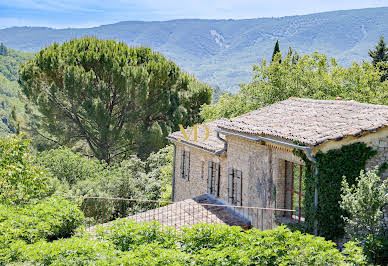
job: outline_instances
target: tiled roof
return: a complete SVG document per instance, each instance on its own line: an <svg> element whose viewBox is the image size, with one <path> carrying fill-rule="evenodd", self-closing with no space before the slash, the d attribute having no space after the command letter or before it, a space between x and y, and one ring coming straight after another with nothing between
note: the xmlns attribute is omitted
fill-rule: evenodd
<svg viewBox="0 0 388 266"><path fill-rule="evenodd" d="M204 142L194 142L192 138L188 141L189 143L211 151L220 151L223 147L223 142L216 137L216 130L219 129L247 134L275 137L291 141L297 141L302 144L313 146L318 145L330 140L339 140L347 136L360 136L368 132L374 132L381 128L388 126L388 106L382 105L365 104L352 101L330 100L318 100L295 98L290 99L276 103L271 105L231 119L222 119L204 124L209 127L210 133L209 139ZM183 138L183 134L179 131L168 135L174 139ZM202 127L198 127L198 140L203 139L205 131ZM185 131L189 134L191 129Z"/></svg>
<svg viewBox="0 0 388 266"><path fill-rule="evenodd" d="M139 223L144 222L157 221L165 226L171 226L179 229L183 226L189 226L202 223L215 224L224 224L232 226L239 226L245 229L250 229L252 225L250 221L236 211L241 207L232 207L224 204L207 194L204 194L199 196L162 207L156 208L133 215L125 218ZM93 226L88 228L88 232L95 233L98 226ZM108 227L115 223L109 222L98 225L104 227Z"/></svg>
<svg viewBox="0 0 388 266"><path fill-rule="evenodd" d="M207 123L202 124L206 126L207 126L209 130L209 137L206 141L202 141L206 135L206 131L204 127L200 125L197 126L198 137L198 141L194 141L193 137L193 133L191 133L190 139L186 141L181 131L178 131L170 134L169 137L175 139L173 140L177 140L181 139L182 142L187 142L210 151L213 152L220 150L224 147L224 143L219 139L218 139L216 135L216 131L218 128L218 124L222 122L224 120L222 119L218 120L217 120ZM192 129L193 128L186 128L185 131L187 136L189 135Z"/></svg>
<svg viewBox="0 0 388 266"><path fill-rule="evenodd" d="M380 128L388 126L388 106L358 103L353 101L329 100L318 100L295 98L291 98L229 120L224 120L217 125L221 129L250 134L273 136L314 146L330 140L339 140L347 136L359 136L367 132L374 132Z"/></svg>
<svg viewBox="0 0 388 266"><path fill-rule="evenodd" d="M215 224L224 224L232 226L239 226L245 229L249 229L251 226L251 222L247 219L243 217L230 207L221 203L207 194L203 194L194 198L174 203L170 205L141 213L127 218L139 222L147 222L155 220L166 226L171 226L178 229L183 226L189 226L202 223Z"/></svg>

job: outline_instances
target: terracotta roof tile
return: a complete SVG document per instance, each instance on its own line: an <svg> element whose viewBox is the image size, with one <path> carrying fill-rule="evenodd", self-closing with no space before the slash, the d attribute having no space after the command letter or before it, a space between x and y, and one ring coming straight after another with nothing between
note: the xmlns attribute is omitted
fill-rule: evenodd
<svg viewBox="0 0 388 266"><path fill-rule="evenodd" d="M222 119L204 124L209 127L210 133L209 139L204 142L194 142L192 138L188 141L189 143L211 151L220 151L223 147L223 142L216 137L216 130L221 129L234 132L257 135L263 135L277 137L287 140L299 142L306 145L315 146L330 140L339 140L347 136L359 136L368 132L373 132L381 128L388 126L388 106L382 105L365 104L352 101L330 100L318 100L295 98L288 99L274 104L231 119ZM201 127L198 127L198 139L202 140L206 131ZM183 138L183 134L179 131L168 136L174 139ZM185 131L189 133L191 129Z"/></svg>
<svg viewBox="0 0 388 266"><path fill-rule="evenodd" d="M314 146L329 140L337 140L350 135L356 136L388 126L388 106L358 103L353 101L344 101L318 100L295 98L289 99L228 120L224 120L218 124L219 128L232 131L257 135L266 135L273 136Z"/></svg>

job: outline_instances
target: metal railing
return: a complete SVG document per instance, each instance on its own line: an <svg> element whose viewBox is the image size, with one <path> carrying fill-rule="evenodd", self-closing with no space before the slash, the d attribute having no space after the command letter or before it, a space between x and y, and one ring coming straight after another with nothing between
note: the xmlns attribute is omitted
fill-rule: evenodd
<svg viewBox="0 0 388 266"><path fill-rule="evenodd" d="M183 226L188 226L201 223L216 224L225 224L229 225L240 226L245 229L256 228L263 230L272 229L280 224L295 223L296 219L294 214L295 210L255 207L240 206L206 203L198 202L193 199L177 202L172 202L152 200L147 200L116 198L90 197L71 197L70 199L77 202L84 213L86 218L86 222L85 227L93 231L94 225L101 225L106 226L112 221L118 218L125 218L134 220L136 222L146 222L155 220L166 226L171 226L178 229Z"/></svg>

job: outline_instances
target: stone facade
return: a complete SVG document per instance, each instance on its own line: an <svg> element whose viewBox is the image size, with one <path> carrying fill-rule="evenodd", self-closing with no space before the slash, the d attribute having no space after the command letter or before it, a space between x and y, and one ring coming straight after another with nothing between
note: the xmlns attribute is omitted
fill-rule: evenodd
<svg viewBox="0 0 388 266"><path fill-rule="evenodd" d="M217 199L228 204L228 169L233 168L241 171L242 175L242 188L241 190L242 206L253 207L287 209L291 208L290 200L292 196L285 190L285 186L291 187L290 181L292 173L290 171L292 164L304 165L304 162L298 157L294 155L292 149L285 146L275 144L254 142L237 137L226 135L227 148L227 152L216 155L206 151L180 143L176 143L175 178L174 201L180 201L192 198L207 193L208 178L209 178L208 166L209 160L220 164L219 195ZM363 137L350 139L319 147L325 152L330 149L339 148L340 146L356 142L364 142L373 147L378 151L377 155L369 161L367 167L373 167L388 161L388 129L383 132L373 133ZM251 220L262 219L261 225L259 221L253 221L254 224L259 224L261 228L269 228L274 219L274 215L273 211L259 214L249 211L248 215ZM181 169L181 155L183 150L190 151L190 168L188 180L182 178ZM383 175L385 179L388 175L388 170Z"/></svg>

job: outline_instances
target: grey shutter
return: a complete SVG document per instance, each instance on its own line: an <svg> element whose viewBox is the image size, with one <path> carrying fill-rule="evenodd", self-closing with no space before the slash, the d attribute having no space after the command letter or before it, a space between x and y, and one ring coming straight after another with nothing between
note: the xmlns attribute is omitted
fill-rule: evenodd
<svg viewBox="0 0 388 266"><path fill-rule="evenodd" d="M212 178L213 166L213 162L211 161L209 161L208 166L208 176L207 189L207 193L210 194L212 193Z"/></svg>
<svg viewBox="0 0 388 266"><path fill-rule="evenodd" d="M234 170L233 168L229 168L228 181L228 202L229 204L233 204L233 180Z"/></svg>
<svg viewBox="0 0 388 266"><path fill-rule="evenodd" d="M237 189L236 187L237 191L237 197L236 202L238 206L242 206L242 172L241 170L237 170L237 175L236 179L237 178L236 183Z"/></svg>
<svg viewBox="0 0 388 266"><path fill-rule="evenodd" d="M181 172L181 178L185 178L184 174L185 174L184 166L185 164L185 152L183 149L181 156L181 170L180 168Z"/></svg>
<svg viewBox="0 0 388 266"><path fill-rule="evenodd" d="M216 163L215 165L216 169L215 174L215 187L214 192L215 192L214 194L217 198L219 195L219 187L220 171L220 163Z"/></svg>
<svg viewBox="0 0 388 266"><path fill-rule="evenodd" d="M189 179L190 163L190 152L186 151L185 158L186 162L185 160L185 178L187 182Z"/></svg>

